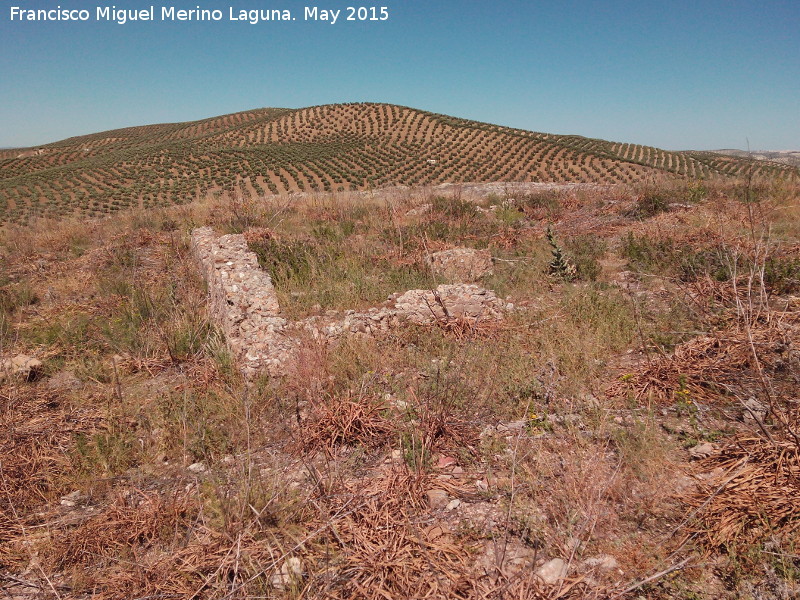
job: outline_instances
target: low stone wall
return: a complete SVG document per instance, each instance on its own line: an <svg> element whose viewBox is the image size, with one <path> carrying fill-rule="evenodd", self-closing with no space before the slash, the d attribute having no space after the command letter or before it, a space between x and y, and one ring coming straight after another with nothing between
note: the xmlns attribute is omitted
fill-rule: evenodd
<svg viewBox="0 0 800 600"><path fill-rule="evenodd" d="M279 315L279 305L270 276L258 264L256 255L249 250L244 236L233 234L217 237L211 228L206 227L193 230L191 238L192 252L200 264L208 285L210 318L220 326L232 351L247 376L252 375L265 368L271 372L280 372L292 345L282 334L288 322Z"/></svg>
<svg viewBox="0 0 800 600"><path fill-rule="evenodd" d="M216 237L212 229L205 227L193 230L191 238L192 252L199 263L208 284L210 318L222 328L228 344L246 377L252 377L263 371L276 375L284 375L295 357L301 339L308 336L328 342L349 334L374 334L385 332L406 322L426 324L453 319L482 320L499 320L508 307L492 292L472 284L439 285L435 290L411 290L393 295L383 306L360 312L349 310L338 316L317 316L291 322L280 316L280 308L271 278L258 264L256 255L249 250L244 235L233 234Z"/></svg>

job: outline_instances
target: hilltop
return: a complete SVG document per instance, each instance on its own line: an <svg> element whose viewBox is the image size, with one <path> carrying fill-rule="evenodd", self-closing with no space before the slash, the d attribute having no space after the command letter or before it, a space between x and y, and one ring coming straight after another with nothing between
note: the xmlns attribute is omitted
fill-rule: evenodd
<svg viewBox="0 0 800 600"><path fill-rule="evenodd" d="M263 108L192 122L132 127L72 138L35 148L0 150L0 222L27 222L31 216L99 216L127 208L178 205L219 190L259 196L294 191L351 191L398 185L421 186L455 182L545 182L636 183L656 177L681 178L724 178L748 172L766 176L797 175L797 168L777 163L751 161L707 152L671 152L645 146L566 135L539 133L477 122L394 105L365 103L328 105L297 109Z"/></svg>
<svg viewBox="0 0 800 600"><path fill-rule="evenodd" d="M0 587L15 600L51 597L100 600L127 598L392 600L396 598L561 600L702 598L783 600L800 594L800 410L800 245L800 185L776 180L676 180L627 185L493 183L251 197L224 191L181 206L136 208L101 219L62 219L0 228Z"/></svg>

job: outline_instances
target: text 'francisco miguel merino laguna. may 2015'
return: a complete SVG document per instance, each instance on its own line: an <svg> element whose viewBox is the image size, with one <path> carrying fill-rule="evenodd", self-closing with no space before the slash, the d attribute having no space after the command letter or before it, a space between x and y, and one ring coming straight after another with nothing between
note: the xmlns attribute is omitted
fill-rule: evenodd
<svg viewBox="0 0 800 600"><path fill-rule="evenodd" d="M84 8L78 9L57 7L50 9L31 9L15 6L10 6L10 21L15 22L60 21L87 21L110 22L122 25L132 22L163 21L168 22L233 21L253 24L276 21L296 21L300 15L300 20L335 24L340 21L389 21L389 8L384 6L349 6L337 9L329 9L312 6L304 7L301 14L289 9L241 9L231 6L220 8L207 8L179 9L173 6L161 6L157 8L152 5L146 8L136 9L121 9L114 6L97 6L91 9Z"/></svg>

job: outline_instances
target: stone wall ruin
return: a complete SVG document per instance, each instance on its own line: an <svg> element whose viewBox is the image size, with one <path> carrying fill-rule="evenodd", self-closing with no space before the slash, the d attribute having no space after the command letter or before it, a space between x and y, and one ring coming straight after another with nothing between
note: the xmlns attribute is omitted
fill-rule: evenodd
<svg viewBox="0 0 800 600"><path fill-rule="evenodd" d="M210 319L222 329L229 347L245 376L250 378L264 372L274 375L284 375L295 358L301 339L308 337L331 341L348 334L375 334L387 331L404 323L427 324L455 319L465 319L473 322L501 319L508 306L492 292L473 284L440 285L434 290L412 290L392 295L384 305L361 312L349 310L341 314L331 314L290 321L281 316L279 303L270 275L259 266L256 255L248 249L245 236L240 234L217 236L209 226L193 230L191 237L191 249L201 268L208 287Z"/></svg>

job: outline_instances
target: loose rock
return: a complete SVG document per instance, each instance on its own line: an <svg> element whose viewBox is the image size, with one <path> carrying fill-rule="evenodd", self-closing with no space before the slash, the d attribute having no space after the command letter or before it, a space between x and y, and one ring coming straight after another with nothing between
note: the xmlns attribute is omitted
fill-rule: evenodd
<svg viewBox="0 0 800 600"><path fill-rule="evenodd" d="M555 558L546 562L538 568L536 569L535 574L538 577L546 584L551 585L555 584L562 580L566 577L568 570L566 562L560 558Z"/></svg>
<svg viewBox="0 0 800 600"><path fill-rule="evenodd" d="M278 590L285 590L295 582L299 581L302 577L302 563L300 559L296 557L289 557L283 563L279 572L274 574L270 580L271 585Z"/></svg>
<svg viewBox="0 0 800 600"><path fill-rule="evenodd" d="M694 459L700 459L705 458L711 455L714 451L715 447L712 443L706 442L707 443L702 443L692 447L689 451L690 456Z"/></svg>
<svg viewBox="0 0 800 600"><path fill-rule="evenodd" d="M81 490L76 490L64 496L60 500L60 505L70 508L75 506L79 504L85 500L86 496Z"/></svg>
<svg viewBox="0 0 800 600"><path fill-rule="evenodd" d="M83 386L83 382L73 373L70 371L60 371L49 378L46 385L48 389L55 391L65 392L78 390Z"/></svg>
<svg viewBox="0 0 800 600"><path fill-rule="evenodd" d="M427 502L430 508L435 509L441 509L447 507L450 501L450 499L446 491L441 489L432 489L425 492Z"/></svg>
<svg viewBox="0 0 800 600"><path fill-rule="evenodd" d="M616 558L611 555L604 554L596 557L592 557L588 558L584 561L584 565L588 568L595 568L601 571L608 571L619 568L619 564Z"/></svg>
<svg viewBox="0 0 800 600"><path fill-rule="evenodd" d="M34 381L40 377L42 373L43 363L37 359L24 354L19 354L10 359L6 359L0 362L0 382L7 376L23 379L27 381Z"/></svg>

